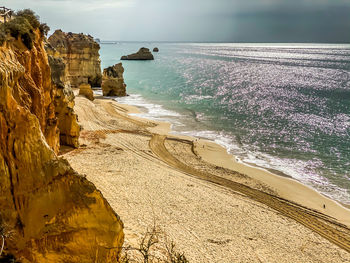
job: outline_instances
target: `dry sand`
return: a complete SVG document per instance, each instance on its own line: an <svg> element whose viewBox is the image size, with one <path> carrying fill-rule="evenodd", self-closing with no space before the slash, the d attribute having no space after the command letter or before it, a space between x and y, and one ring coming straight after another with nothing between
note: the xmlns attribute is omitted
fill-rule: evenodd
<svg viewBox="0 0 350 263"><path fill-rule="evenodd" d="M174 240L179 250L183 251L191 262L350 262L350 229L342 224L349 226L350 215L349 211L312 190L292 180L274 175L266 171L239 164L219 146L211 142L191 138L168 135L169 123L161 123L130 116L126 113L137 112L137 108L119 104L108 99L98 98L93 102L77 96L75 109L79 117L79 121L83 128L81 135L81 148L65 153L64 157L68 159L74 169L83 174L99 188L105 197L124 222L126 244L136 245L146 228L151 227L154 221Z"/></svg>

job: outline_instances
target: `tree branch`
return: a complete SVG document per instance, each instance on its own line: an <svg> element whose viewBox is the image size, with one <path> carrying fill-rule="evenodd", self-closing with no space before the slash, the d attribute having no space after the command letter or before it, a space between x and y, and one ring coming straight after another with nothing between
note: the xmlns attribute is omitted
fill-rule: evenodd
<svg viewBox="0 0 350 263"><path fill-rule="evenodd" d="M0 252L0 257L2 253L4 248L4 244L5 240L4 235L1 235L2 239L2 246Z"/></svg>

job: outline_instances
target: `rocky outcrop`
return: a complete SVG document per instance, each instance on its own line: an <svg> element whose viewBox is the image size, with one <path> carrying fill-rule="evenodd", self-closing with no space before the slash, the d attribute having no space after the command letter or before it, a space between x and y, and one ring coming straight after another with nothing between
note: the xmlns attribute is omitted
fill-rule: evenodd
<svg viewBox="0 0 350 263"><path fill-rule="evenodd" d="M122 55L121 60L154 60L154 59L153 55L148 48L145 48L143 47L136 53L125 56L123 56Z"/></svg>
<svg viewBox="0 0 350 263"><path fill-rule="evenodd" d="M66 161L57 157L55 153L59 147L59 131L55 105L56 87L52 85L50 68L41 35L36 29L33 46L30 51L20 39L5 43L0 49L0 195L0 211L1 221L11 237L5 239L5 253L13 254L22 262L114 262L117 255L123 243L123 224L94 185L81 176L75 173Z"/></svg>
<svg viewBox="0 0 350 263"><path fill-rule="evenodd" d="M99 51L100 47L98 43L94 41L93 37L82 34L68 33L62 32L61 30L57 30L48 38L49 42L60 54L67 66L67 76L72 88L78 88L80 84L89 84L92 86L101 86L102 77L100 65Z"/></svg>
<svg viewBox="0 0 350 263"><path fill-rule="evenodd" d="M79 147L79 141L80 127L77 121L77 116L74 111L74 107L75 103L74 100L75 96L70 86L70 84L66 75L66 65L60 57L57 57L58 52L48 44L44 46L48 55L48 59L51 70L51 76L53 84L55 85L56 93L54 100L55 109L55 113L58 120L58 124L60 140L60 144L63 145L71 146L75 148Z"/></svg>
<svg viewBox="0 0 350 263"><path fill-rule="evenodd" d="M159 52L159 48L155 47L153 50L153 52Z"/></svg>
<svg viewBox="0 0 350 263"><path fill-rule="evenodd" d="M87 98L92 101L94 100L93 90L92 89L90 85L91 84L81 84L79 87L79 95L85 96Z"/></svg>
<svg viewBox="0 0 350 263"><path fill-rule="evenodd" d="M126 84L124 83L123 72L124 74L124 69L121 62L112 66L104 69L103 74L102 86L103 96L126 96Z"/></svg>

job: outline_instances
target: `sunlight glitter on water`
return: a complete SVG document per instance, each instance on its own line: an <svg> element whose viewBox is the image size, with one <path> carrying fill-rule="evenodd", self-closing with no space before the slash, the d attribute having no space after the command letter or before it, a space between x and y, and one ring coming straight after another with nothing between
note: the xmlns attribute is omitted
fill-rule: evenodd
<svg viewBox="0 0 350 263"><path fill-rule="evenodd" d="M350 204L350 78L350 45L290 45L277 44L273 45L261 44L185 44L157 43L160 49L153 62L123 62L128 92L132 94L125 102L146 108L145 117L171 121L176 132L203 137L217 141L245 162L254 163L263 167L279 170L337 200ZM118 57L133 48L132 44L101 47L102 63L117 63L117 59L111 59L111 55ZM149 43L134 43L135 50L140 45L149 45Z"/></svg>

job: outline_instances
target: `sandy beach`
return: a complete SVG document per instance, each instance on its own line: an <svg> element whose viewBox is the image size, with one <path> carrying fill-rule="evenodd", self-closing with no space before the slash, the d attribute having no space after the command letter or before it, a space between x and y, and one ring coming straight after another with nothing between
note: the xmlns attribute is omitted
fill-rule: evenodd
<svg viewBox="0 0 350 263"><path fill-rule="evenodd" d="M79 150L63 149L61 155L68 160L74 169L95 184L124 222L126 244L135 245L147 228L156 222L186 255L190 262L350 262L350 211L313 190L291 179L274 175L268 171L239 163L220 146L209 141L189 137L170 135L170 123L160 123L127 114L139 112L137 108L121 104L109 99L98 97L92 102L78 95L75 100L75 110L79 117L79 123L82 127Z"/></svg>

